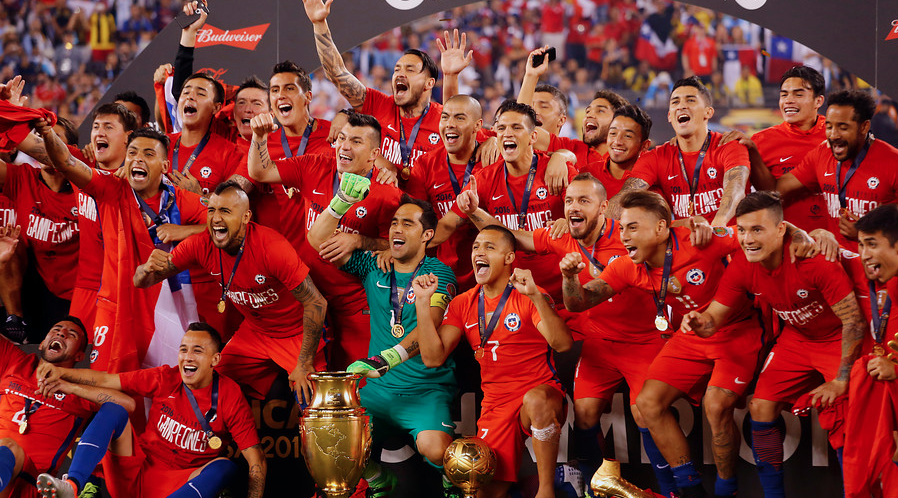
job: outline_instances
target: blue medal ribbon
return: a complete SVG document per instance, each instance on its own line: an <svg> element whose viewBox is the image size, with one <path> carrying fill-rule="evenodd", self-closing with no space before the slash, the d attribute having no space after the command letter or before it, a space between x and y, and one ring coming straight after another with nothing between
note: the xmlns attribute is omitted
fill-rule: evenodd
<svg viewBox="0 0 898 498"><path fill-rule="evenodd" d="M711 134L709 131L701 149L695 165L693 174L692 181L689 185L690 189L690 194L688 210L688 214L691 218L695 213L694 200L697 190L702 164L710 144ZM684 180L688 182L689 178L686 173L685 163L682 152L678 144L678 158Z"/></svg>
<svg viewBox="0 0 898 498"><path fill-rule="evenodd" d="M519 210L508 180L508 170L507 165L504 165L504 170L506 189L511 203L514 210L518 212L518 230L523 230L526 223L526 216L530 198L530 194L537 170L538 156L534 154L528 174L521 204Z"/></svg>
<svg viewBox="0 0 898 498"><path fill-rule="evenodd" d="M295 155L301 157L304 153L308 144L309 138L315 123L315 119L311 118L302 136L300 144ZM290 148L286 133L286 131L282 126L281 131L281 145L286 158L290 158L294 156L293 152Z"/></svg>
<svg viewBox="0 0 898 498"><path fill-rule="evenodd" d="M416 122L409 137L409 141L411 145L406 141L402 119L397 107L397 119L399 127L400 136L399 140L401 159L403 168L409 167L412 149L415 143L421 125L430 108L430 104L428 103L423 112Z"/></svg>
<svg viewBox="0 0 898 498"><path fill-rule="evenodd" d="M217 411L219 378L218 373L213 371L213 376L211 398L211 409L204 415L200 410L195 397L191 390L187 385L182 383L186 395L190 403L195 415L203 430L207 434L207 439L211 438L216 435L211 428L210 422L215 418Z"/></svg>
<svg viewBox="0 0 898 498"><path fill-rule="evenodd" d="M857 170L864 159L870 147L870 141L867 140L864 146L854 160L846 173L844 182L841 181L841 171L842 161L837 162L836 171L836 178L838 197L841 208L845 209L847 204L846 193L847 185Z"/></svg>
<svg viewBox="0 0 898 498"><path fill-rule="evenodd" d="M178 170L179 164L178 155L181 141L181 137L179 136L178 141L173 150L172 159L172 168L177 171L183 173L189 170L192 165L209 141L211 129L201 140L189 157L183 169Z"/></svg>
<svg viewBox="0 0 898 498"><path fill-rule="evenodd" d="M509 282L501 295L499 302L488 324L486 323L485 300L485 295L483 286L480 288L478 300L478 320L480 340L480 349L484 348L496 327L505 305L514 286Z"/></svg>

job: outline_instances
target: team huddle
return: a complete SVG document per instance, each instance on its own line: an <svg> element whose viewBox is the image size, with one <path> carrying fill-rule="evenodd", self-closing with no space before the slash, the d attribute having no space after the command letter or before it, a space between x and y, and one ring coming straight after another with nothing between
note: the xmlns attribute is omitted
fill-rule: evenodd
<svg viewBox="0 0 898 498"><path fill-rule="evenodd" d="M149 126L150 106L132 91L96 108L89 146L79 151L73 125L46 111L25 108L19 76L0 88L1 145L33 158L40 168L0 160L0 182L19 223L0 227L0 297L9 316L0 345L0 496L78 497L93 491L99 467L111 497L215 497L240 472L225 450L233 442L248 464L248 497L263 496L267 467L247 398L264 399L278 375L286 375L299 403L311 400L310 372L347 370L366 376L360 399L372 419L374 444L396 433L410 435L424 461L442 473L443 454L457 433L449 408L456 394L455 349L464 340L474 352L484 396L476 432L497 454L497 475L477 496L506 498L517 481L526 437L531 437L538 472L537 498L555 497L556 457L571 395L575 470L589 478L604 460L601 420L622 384L658 483L635 483L667 497L706 496L703 477L671 407L681 397L703 408L711 429L714 497L736 496L740 439L733 413L749 397L751 446L765 498L785 497L783 410L804 413L815 407L841 462L846 496L898 496L898 371L889 346L898 347L898 320L889 320L898 285L898 150L868 133L875 104L869 94L854 90L825 95L823 76L807 66L793 67L782 76L779 102L784 122L752 135L709 131L714 109L710 92L695 76L674 84L667 116L675 138L652 148L650 116L609 89L598 92L586 108L581 141L558 136L567 117L567 96L539 80L549 69L545 46L530 53L519 96L502 104L488 130L478 100L458 92L458 75L471 61L464 35L445 33L439 66L427 53L411 48L399 59L392 76L392 96L364 86L345 66L327 23L332 1L303 0L324 72L351 105L330 120L310 115L311 82L306 71L289 61L277 63L267 84L251 76L225 102L225 87L204 72L193 72L194 41L208 14L192 2L184 10L200 19L183 29L175 62L156 71L157 121L169 134ZM14 346L29 340L22 310L22 266L30 256L45 285L47 332L32 356ZM402 484L373 457L362 474L370 497L388 497ZM552 356L568 350L583 341L571 393L566 393ZM163 102L167 77L178 103L170 117ZM60 477L58 469L80 435L68 473ZM442 71L443 104L430 98ZM460 491L442 477L443 496L460 496ZM75 368L91 345L90 369Z"/></svg>

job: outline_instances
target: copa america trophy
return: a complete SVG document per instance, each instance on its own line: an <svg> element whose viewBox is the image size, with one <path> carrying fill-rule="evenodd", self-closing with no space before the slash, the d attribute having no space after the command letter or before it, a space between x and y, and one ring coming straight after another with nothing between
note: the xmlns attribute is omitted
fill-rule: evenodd
<svg viewBox="0 0 898 498"><path fill-rule="evenodd" d="M371 428L369 418L360 404L358 389L361 375L345 372L319 372L308 375L313 389L312 401L303 412L299 428L304 459L310 473L318 486L328 498L348 498L353 492L367 463L371 449Z"/></svg>
<svg viewBox="0 0 898 498"><path fill-rule="evenodd" d="M474 498L478 489L491 481L496 469L497 464L496 457L493 451L482 439L474 437L465 437L457 439L450 444L444 454L443 462L444 470L448 479L464 493L465 498Z"/></svg>

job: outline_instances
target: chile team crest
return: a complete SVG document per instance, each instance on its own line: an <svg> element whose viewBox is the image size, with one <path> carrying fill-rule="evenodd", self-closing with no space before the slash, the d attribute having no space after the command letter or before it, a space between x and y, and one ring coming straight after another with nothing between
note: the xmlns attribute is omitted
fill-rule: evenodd
<svg viewBox="0 0 898 498"><path fill-rule="evenodd" d="M410 304L415 302L415 293L413 289L410 286L406 294L406 302Z"/></svg>
<svg viewBox="0 0 898 498"><path fill-rule="evenodd" d="M699 285L705 282L705 273L701 270L697 268L693 268L688 271L686 275L686 281L693 285Z"/></svg>
<svg viewBox="0 0 898 498"><path fill-rule="evenodd" d="M519 316L515 313L509 313L504 320L504 325L509 331L514 332L520 329L521 325L521 320Z"/></svg>

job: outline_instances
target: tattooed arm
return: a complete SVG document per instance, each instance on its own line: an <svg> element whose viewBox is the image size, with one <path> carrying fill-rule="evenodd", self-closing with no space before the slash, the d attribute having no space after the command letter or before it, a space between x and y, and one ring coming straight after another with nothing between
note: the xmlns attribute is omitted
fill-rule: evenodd
<svg viewBox="0 0 898 498"><path fill-rule="evenodd" d="M267 463L260 445L254 445L241 451L248 464L249 472L247 498L262 498L264 491L267 472Z"/></svg>
<svg viewBox="0 0 898 498"><path fill-rule="evenodd" d="M230 176L227 180L232 180L237 182L240 186L248 195L252 194L255 187L253 183L247 178L241 175L235 173Z"/></svg>
<svg viewBox="0 0 898 498"><path fill-rule="evenodd" d="M360 110L364 102L366 94L366 87L351 73L346 68L343 59L334 42L328 25L327 20L333 0L328 0L324 2L320 0L303 0L306 13L314 27L315 40L318 56L328 78L338 89L354 109Z"/></svg>
<svg viewBox="0 0 898 498"><path fill-rule="evenodd" d="M46 157L39 160L45 164L51 165L60 172L71 182L80 188L85 187L90 181L92 177L92 169L72 156L69 150L63 142L57 135L46 120L40 119L35 123L35 128L39 134L43 137L46 153Z"/></svg>
<svg viewBox="0 0 898 498"><path fill-rule="evenodd" d="M712 222L712 226L726 226L729 221L734 217L737 204L745 197L746 186L749 175L749 170L748 166L738 166L726 172L723 181L723 193L720 202L720 206L717 214Z"/></svg>
<svg viewBox="0 0 898 498"><path fill-rule="evenodd" d="M831 404L838 396L847 393L850 373L854 362L860 355L865 330L868 326L864 321L855 296L852 291L832 307L832 311L838 316L842 323L842 337L841 346L842 350L838 376L834 379L827 382L812 391L813 396L811 402L813 406L818 400L825 406Z"/></svg>
<svg viewBox="0 0 898 498"><path fill-rule="evenodd" d="M159 249L154 249L146 263L138 266L133 277L133 282L136 288L145 288L153 286L181 272L172 262L172 255Z"/></svg>
<svg viewBox="0 0 898 498"><path fill-rule="evenodd" d="M277 129L277 127L271 114L265 113L253 117L250 123L253 133L248 153L247 159L248 173L253 180L264 183L281 183L281 177L278 169L274 161L270 158L267 143L268 134Z"/></svg>
<svg viewBox="0 0 898 498"><path fill-rule="evenodd" d="M126 409L129 413L135 410L136 404L133 398L117 390L70 382L62 379L58 379L53 382L45 382L41 384L41 392L46 398L57 393L70 394L77 396L100 406L108 402L114 403L119 405Z"/></svg>
<svg viewBox="0 0 898 498"><path fill-rule="evenodd" d="M121 391L122 388L119 375L105 372L81 368L70 368L60 367L42 360L36 370L36 374L39 388L43 389L45 385L51 384L61 380L90 387L96 387L108 390Z"/></svg>
<svg viewBox="0 0 898 498"><path fill-rule="evenodd" d="M311 385L307 378L307 374L315 371L313 363L322 336L327 304L310 277L306 276L303 282L290 292L303 305L303 335L301 349L296 366L289 376L290 384L294 390L300 390L306 400L311 400Z"/></svg>
<svg viewBox="0 0 898 498"><path fill-rule="evenodd" d="M724 324L726 319L730 312L731 308L714 300L704 312L700 313L696 311L692 311L683 317L681 328L682 332L688 332L693 331L697 335L701 337L706 338L711 336L718 331L719 327Z"/></svg>
<svg viewBox="0 0 898 498"><path fill-rule="evenodd" d="M623 194L631 191L644 190L648 189L650 186L647 182L639 178L631 177L627 179L619 192L609 200L608 208L606 210L606 217L619 220L621 215L620 200Z"/></svg>
<svg viewBox="0 0 898 498"><path fill-rule="evenodd" d="M586 268L587 264L583 262L581 253L567 253L558 264L563 277L562 288L565 308L574 312L585 311L613 297L616 293L606 281L597 278L584 285L580 284L578 274Z"/></svg>

